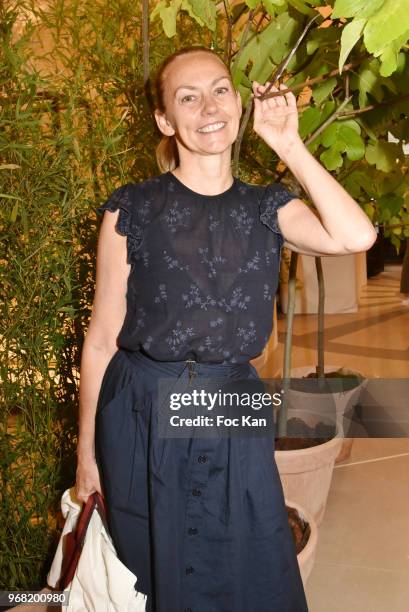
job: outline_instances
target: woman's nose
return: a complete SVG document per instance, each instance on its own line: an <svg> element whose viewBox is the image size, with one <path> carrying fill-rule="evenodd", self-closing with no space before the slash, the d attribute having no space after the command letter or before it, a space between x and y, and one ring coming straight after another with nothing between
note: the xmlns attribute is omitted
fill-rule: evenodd
<svg viewBox="0 0 409 612"><path fill-rule="evenodd" d="M217 111L217 105L212 95L206 95L204 96L202 112L206 114L212 114Z"/></svg>

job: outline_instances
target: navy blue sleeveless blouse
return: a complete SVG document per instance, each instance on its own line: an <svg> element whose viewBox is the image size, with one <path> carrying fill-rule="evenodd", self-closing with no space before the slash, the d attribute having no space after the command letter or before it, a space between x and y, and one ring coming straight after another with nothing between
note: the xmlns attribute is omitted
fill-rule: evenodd
<svg viewBox="0 0 409 612"><path fill-rule="evenodd" d="M127 288L127 309L125 319L117 339L118 346L133 351L139 351L158 361L177 361L192 359L204 363L243 363L259 355L267 342L273 326L273 302L278 285L280 254L284 240L277 222L277 209L297 196L279 184L261 185L249 184L235 178L230 188L218 195L202 195L190 189L169 171L139 183L129 183L117 188L105 202L95 210L101 215L106 210L113 212L120 208L115 231L127 237L127 263L131 265Z"/></svg>

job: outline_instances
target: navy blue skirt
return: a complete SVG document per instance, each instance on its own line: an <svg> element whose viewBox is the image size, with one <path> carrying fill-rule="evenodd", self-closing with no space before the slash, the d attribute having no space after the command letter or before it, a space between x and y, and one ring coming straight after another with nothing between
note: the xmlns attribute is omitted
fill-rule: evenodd
<svg viewBox="0 0 409 612"><path fill-rule="evenodd" d="M158 436L158 380L172 377L188 389L192 367L186 362L156 362L141 353L118 349L109 363L103 377L96 413L95 452L107 508L110 533L119 558L137 577L136 589L147 595L146 612L307 612L308 608L286 512L282 487L274 457L274 439L267 437L168 438ZM252 364L203 364L194 362L193 368L196 378L215 376L225 379L259 379Z"/></svg>

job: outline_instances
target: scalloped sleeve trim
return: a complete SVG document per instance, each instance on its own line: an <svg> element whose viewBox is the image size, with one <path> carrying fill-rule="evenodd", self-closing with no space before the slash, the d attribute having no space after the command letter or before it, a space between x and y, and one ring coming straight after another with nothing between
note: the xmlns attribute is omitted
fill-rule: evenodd
<svg viewBox="0 0 409 612"><path fill-rule="evenodd" d="M113 212L119 209L119 213L115 228L118 234L127 237L127 264L135 263L135 257L141 246L143 238L143 229L137 218L137 203L133 184L126 184L116 189L104 203L96 209L97 214L102 215L106 210Z"/></svg>
<svg viewBox="0 0 409 612"><path fill-rule="evenodd" d="M278 224L277 212L279 208L285 205L293 199L298 198L298 196L288 190L279 183L273 183L266 186L259 205L259 209L260 213L259 217L262 223L279 236L280 248L285 241Z"/></svg>

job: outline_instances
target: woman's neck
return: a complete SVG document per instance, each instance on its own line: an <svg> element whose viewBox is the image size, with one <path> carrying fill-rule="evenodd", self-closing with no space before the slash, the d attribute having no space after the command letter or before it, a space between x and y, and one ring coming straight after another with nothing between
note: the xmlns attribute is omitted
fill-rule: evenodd
<svg viewBox="0 0 409 612"><path fill-rule="evenodd" d="M209 156L198 160L181 160L180 164L172 172L181 182L194 191L209 195L216 195L225 191L233 184L233 178L231 170L230 154L229 157L224 156L224 160L217 157L213 159Z"/></svg>

